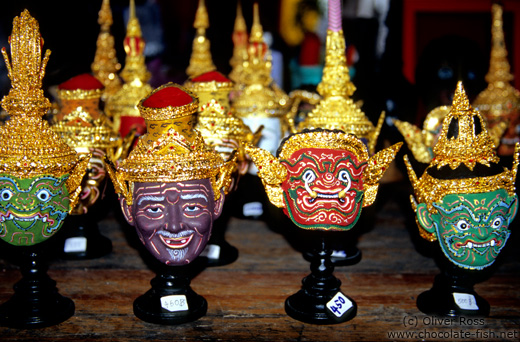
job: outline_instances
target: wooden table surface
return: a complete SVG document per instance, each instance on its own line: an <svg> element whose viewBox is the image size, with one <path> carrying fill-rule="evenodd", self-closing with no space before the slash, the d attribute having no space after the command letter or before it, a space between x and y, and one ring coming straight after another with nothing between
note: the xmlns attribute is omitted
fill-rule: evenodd
<svg viewBox="0 0 520 342"><path fill-rule="evenodd" d="M476 285L475 290L491 304L490 316L475 322L459 319L440 321L419 311L414 304L418 295L431 287L434 277L439 271L430 253L431 246L417 238L417 234L407 199L407 187L391 184L381 188L373 210L364 209L363 227L354 228L359 232L358 246L364 256L359 264L335 268L334 273L342 282L342 292L354 299L358 306L357 317L347 322L334 325L316 325L303 323L288 317L284 310L284 300L300 289L302 278L310 273L308 262L282 227L275 229L262 221L231 218L225 238L240 252L238 260L227 266L206 268L192 280L191 286L199 294L205 297L208 303L207 315L194 322L171 326L158 325L144 322L134 316L132 306L133 300L150 288L150 281L155 275L146 265L134 245L132 228L118 223L117 214L111 213L99 223L101 232L112 240L114 250L109 255L93 260L56 260L51 263L48 273L56 282L60 293L74 301L76 310L74 315L63 323L46 328L26 330L0 327L0 341L264 341L373 341L404 340L520 340L520 242L518 236L518 218L512 224L513 233L502 255L501 264L490 278ZM5 302L13 293L12 287L21 277L18 267L0 259L0 302ZM465 333L464 338L457 338L457 333ZM395 334L412 334L407 337Z"/></svg>

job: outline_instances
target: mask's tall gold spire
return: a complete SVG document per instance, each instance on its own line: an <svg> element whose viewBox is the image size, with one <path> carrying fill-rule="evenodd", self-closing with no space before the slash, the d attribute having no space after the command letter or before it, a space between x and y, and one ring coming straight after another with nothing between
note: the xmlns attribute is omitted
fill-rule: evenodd
<svg viewBox="0 0 520 342"><path fill-rule="evenodd" d="M193 42L192 51L188 68L186 70L186 74L191 77L210 71L215 70L216 68L213 63L210 48L210 42L206 37L206 30L209 26L209 20L207 11L204 0L199 0L199 2L195 17L194 25L193 25L196 30L196 35Z"/></svg>
<svg viewBox="0 0 520 342"><path fill-rule="evenodd" d="M95 56L91 68L93 75L105 85L105 96L108 97L114 94L121 86L121 81L117 75L121 67L120 63L118 62L114 45L114 38L110 32L110 28L113 23L112 13L110 7L110 0L103 0L101 8L99 12L98 22L100 26L100 32L97 39Z"/></svg>
<svg viewBox="0 0 520 342"><path fill-rule="evenodd" d="M325 64L321 81L316 89L323 98L302 123L298 126L298 130L309 128L339 129L348 133L354 134L359 138L366 139L370 154L374 153L376 141L384 120L383 112L375 128L361 110L350 97L356 89L350 78L346 57L346 48L344 36L341 24L341 0L329 0L329 26L327 32Z"/></svg>
<svg viewBox="0 0 520 342"><path fill-rule="evenodd" d="M124 46L126 54L125 65L120 75L125 82L119 90L107 99L105 108L106 114L112 119L114 131L118 131L123 135L128 135L128 128L121 124L122 117L140 118L140 114L136 104L154 89L147 83L150 79L151 75L146 66L145 61L144 49L146 44L142 37L140 25L135 10L135 0L130 0L130 8L129 19L127 25L127 33L124 42ZM144 120L139 120L143 129L145 125Z"/></svg>
<svg viewBox="0 0 520 342"><path fill-rule="evenodd" d="M241 4L240 0L239 0L237 4L237 8L235 21L234 28L232 36L233 43L234 45L232 58L230 60L230 64L232 69L229 75L230 79L235 82L239 81L240 74L243 69L243 63L247 58L247 44L248 36L246 23L242 11Z"/></svg>
<svg viewBox="0 0 520 342"><path fill-rule="evenodd" d="M127 25L127 33L124 42L124 46L126 54L125 65L120 75L125 82L131 82L137 79L145 84L151 77L150 73L146 68L144 51L146 43L142 37L140 24L135 12L135 0L130 0L129 13L129 19Z"/></svg>
<svg viewBox="0 0 520 342"><path fill-rule="evenodd" d="M520 112L520 93L509 83L513 80L513 76L510 71L510 65L507 58L508 54L505 45L503 28L502 7L498 4L492 4L492 42L489 71L486 75L486 80L488 84L487 88L480 93L475 100L474 104L487 120L492 127L499 122L512 119L508 116Z"/></svg>
<svg viewBox="0 0 520 342"><path fill-rule="evenodd" d="M50 107L50 101L43 95L42 82L50 53L48 49L42 60L42 51L43 39L40 34L38 22L30 15L28 11L24 10L21 15L13 19L13 29L9 38L10 46L10 60L6 48L1 48L11 82L11 90L2 100L2 106L11 117L4 126L0 127L0 173L22 178L28 178L44 175L49 175L57 177L68 175L67 186L70 196L71 210L74 206L81 190L80 183L88 162L88 158L80 160L75 151L66 144L49 126L46 120L42 118Z"/></svg>

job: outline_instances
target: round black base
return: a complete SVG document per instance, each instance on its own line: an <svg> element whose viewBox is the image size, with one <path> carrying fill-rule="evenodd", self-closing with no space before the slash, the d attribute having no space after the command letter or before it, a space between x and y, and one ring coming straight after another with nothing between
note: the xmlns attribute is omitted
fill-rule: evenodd
<svg viewBox="0 0 520 342"><path fill-rule="evenodd" d="M306 323L322 325L343 323L350 320L356 316L357 312L357 305L351 298L347 297L352 303L352 307L346 312L339 317L330 312L326 305L334 296L322 297L311 296L303 290L301 290L286 299L285 304L285 312L291 317L295 319Z"/></svg>
<svg viewBox="0 0 520 342"><path fill-rule="evenodd" d="M63 246L61 256L61 258L69 260L84 260L100 258L112 252L112 244L111 240L100 233L98 225L88 213L84 215L70 215L66 218L63 237Z"/></svg>
<svg viewBox="0 0 520 342"><path fill-rule="evenodd" d="M479 316L484 317L489 315L490 309L489 303L483 298L476 293L473 289L474 280L472 276L465 271L452 267L435 277L434 283L431 289L420 294L417 299L417 308L424 313L433 315L454 317L461 316Z"/></svg>
<svg viewBox="0 0 520 342"><path fill-rule="evenodd" d="M419 295L417 299L417 307L422 312L431 315L455 317L464 316L472 316L487 317L490 312L490 305L486 300L473 291L474 292L460 292L456 290L445 290L432 288L432 289L424 292ZM461 293L464 295L468 295L473 296L475 303L472 304L479 309L472 310L462 309L455 300L453 293Z"/></svg>
<svg viewBox="0 0 520 342"><path fill-rule="evenodd" d="M211 267L215 267L222 266L230 264L234 262L238 259L239 253L237 248L231 245L225 241L222 241L218 244L208 244L205 249L209 252L203 257L207 260L206 262L206 266ZM219 251L215 253L212 252L215 250Z"/></svg>
<svg viewBox="0 0 520 342"><path fill-rule="evenodd" d="M15 295L6 302L0 306L0 325L13 328L26 329L42 328L56 325L65 321L74 315L75 309L74 302L70 299L56 293L51 296L43 296L40 298L28 298Z"/></svg>
<svg viewBox="0 0 520 342"><path fill-rule="evenodd" d="M157 296L152 289L135 300L133 304L133 310L136 317L146 322L167 325L175 325L195 321L205 315L207 311L207 301L201 296L194 293L192 296L186 298L189 309L184 311L171 312L161 307L161 296Z"/></svg>
<svg viewBox="0 0 520 342"><path fill-rule="evenodd" d="M163 267L161 273L156 276L151 282L152 288L134 301L133 308L135 316L144 321L157 324L172 325L180 324L194 321L205 315L207 311L207 300L193 291L190 286L189 271L188 266L170 266L168 267Z"/></svg>

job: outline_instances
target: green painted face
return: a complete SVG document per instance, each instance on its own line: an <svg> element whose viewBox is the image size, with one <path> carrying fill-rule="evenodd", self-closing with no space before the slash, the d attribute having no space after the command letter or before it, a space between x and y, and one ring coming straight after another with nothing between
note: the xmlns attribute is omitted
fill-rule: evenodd
<svg viewBox="0 0 520 342"><path fill-rule="evenodd" d="M428 212L426 204L422 203L417 206L416 212L419 224L427 231L434 234L438 240L444 254L451 262L463 268L480 270L491 265L505 245L510 234L508 227L516 215L518 205L517 196L509 196L503 188L489 193L463 194L451 194L444 197L441 203L432 203L437 210L437 214Z"/></svg>
<svg viewBox="0 0 520 342"><path fill-rule="evenodd" d="M30 246L44 241L56 233L61 226L70 209L69 195L65 183L69 176L68 174L59 178L44 175L26 179L21 179L5 174L0 174L0 238L10 244L18 246Z"/></svg>

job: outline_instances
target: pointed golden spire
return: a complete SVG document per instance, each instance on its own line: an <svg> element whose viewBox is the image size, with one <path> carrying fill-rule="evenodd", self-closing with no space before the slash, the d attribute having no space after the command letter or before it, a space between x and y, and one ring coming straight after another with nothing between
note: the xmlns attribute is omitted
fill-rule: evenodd
<svg viewBox="0 0 520 342"><path fill-rule="evenodd" d="M230 79L235 82L239 81L239 76L243 69L243 63L247 58L247 44L248 36L246 23L242 11L241 4L240 0L239 0L237 4L237 9L233 33L232 38L234 46L233 50L233 54L229 62L232 69L229 75Z"/></svg>
<svg viewBox="0 0 520 342"><path fill-rule="evenodd" d="M97 39L95 56L91 67L93 75L101 81L105 87L105 96L108 97L114 94L121 86L121 82L117 74L120 70L121 66L117 59L116 52L114 45L114 38L110 32L110 28L113 22L112 14L109 0L103 0L101 8L98 15L98 22L100 26L100 32Z"/></svg>
<svg viewBox="0 0 520 342"><path fill-rule="evenodd" d="M5 48L1 48L11 82L11 90L2 100L2 106L11 117L0 129L0 173L11 175L25 179L45 175L59 177L68 176L66 185L70 195L71 210L75 205L78 196L81 191L80 183L84 175L89 158L78 158L76 152L63 141L49 126L47 121L42 118L50 107L50 102L44 95L42 88L42 81L45 74L45 70L51 51L46 51L42 59L43 38L41 36L38 22L30 14L28 10L24 10L19 17L14 17L12 33L9 38L10 50L10 58Z"/></svg>
<svg viewBox="0 0 520 342"><path fill-rule="evenodd" d="M329 26L327 32L325 64L322 79L317 88L318 92L323 98L296 129L300 130L314 128L339 129L355 135L359 138L366 139L370 154L374 153L376 142L384 120L384 112L380 117L376 128L350 97L356 89L350 78L347 65L345 40L341 24L341 7L340 0L329 0Z"/></svg>
<svg viewBox="0 0 520 342"><path fill-rule="evenodd" d="M486 80L488 84L487 88L480 93L475 100L474 105L482 114L487 120L490 126L493 127L499 123L510 119L509 116L520 110L520 92L513 87L510 82L514 79L510 71L510 66L507 57L508 54L505 45L502 14L504 9L498 4L492 4L492 26L491 30L492 42L489 71L486 75Z"/></svg>
<svg viewBox="0 0 520 342"><path fill-rule="evenodd" d="M250 38L250 42L255 43L263 43L263 30L262 26L260 22L259 9L258 3L254 2L253 13L253 22L251 30Z"/></svg>
<svg viewBox="0 0 520 342"><path fill-rule="evenodd" d="M453 99L452 108L444 120L441 132L438 140L433 150L434 156L430 166L436 166L439 168L445 165L449 165L452 170L463 164L471 170L472 170L477 163L489 166L492 163L498 163L499 159L495 151L495 146L487 130L487 126L480 113L472 108L466 94L461 81L459 81Z"/></svg>
<svg viewBox="0 0 520 342"><path fill-rule="evenodd" d="M144 52L145 46L145 42L142 37L140 25L135 10L135 0L130 0L130 4L129 19L127 25L127 33L124 42L124 46L126 54L125 65L120 75L125 82L119 90L107 99L105 109L106 114L112 119L114 131L118 131L124 136L128 134L127 128L122 128L121 121L121 117L129 117L141 119L139 111L136 106L139 101L153 90L151 86L147 83L150 79L151 75L146 66ZM144 120L139 120L143 129L145 126Z"/></svg>
<svg viewBox="0 0 520 342"><path fill-rule="evenodd" d="M192 52L188 68L186 70L186 74L191 77L210 71L215 70L216 68L213 63L210 48L210 42L206 37L206 30L209 26L209 22L208 15L204 0L199 0L199 2L195 17L194 25L193 25L196 30L196 34L194 40L193 39Z"/></svg>

